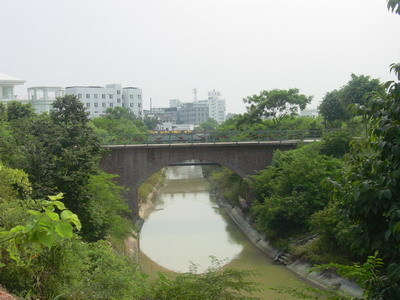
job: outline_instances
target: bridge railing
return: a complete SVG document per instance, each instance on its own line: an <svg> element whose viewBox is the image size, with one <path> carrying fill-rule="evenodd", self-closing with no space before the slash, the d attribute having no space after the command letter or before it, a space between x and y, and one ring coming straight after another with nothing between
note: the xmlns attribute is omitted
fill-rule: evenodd
<svg viewBox="0 0 400 300"><path fill-rule="evenodd" d="M255 131L196 131L174 132L157 132L142 134L134 134L118 136L118 137L105 135L101 136L103 144L110 145L148 144L165 144L188 143L207 143L230 142L265 142L272 141L279 142L292 140L297 141L320 140L324 134L330 133L333 131L318 130L277 130Z"/></svg>

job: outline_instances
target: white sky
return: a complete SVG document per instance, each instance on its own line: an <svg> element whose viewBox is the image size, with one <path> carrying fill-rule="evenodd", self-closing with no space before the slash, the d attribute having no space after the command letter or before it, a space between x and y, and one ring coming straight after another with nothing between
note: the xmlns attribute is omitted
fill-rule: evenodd
<svg viewBox="0 0 400 300"><path fill-rule="evenodd" d="M178 98L184 101L193 101L193 87L198 88L198 98L205 98L208 90L220 90L227 103L227 112L245 112L245 107L241 99L265 89L298 87L305 95L314 95L313 107L317 106L325 93L343 85L349 80L351 73L369 75L383 81L395 79L388 67L391 63L400 61L400 16L388 12L384 0L134 0L0 0L0 71L28 81L15 91L21 95L26 94L26 88L32 86L104 85L110 83L120 83L125 86L136 86L143 89L144 108L148 108L150 96L154 106L168 106L168 99Z"/></svg>

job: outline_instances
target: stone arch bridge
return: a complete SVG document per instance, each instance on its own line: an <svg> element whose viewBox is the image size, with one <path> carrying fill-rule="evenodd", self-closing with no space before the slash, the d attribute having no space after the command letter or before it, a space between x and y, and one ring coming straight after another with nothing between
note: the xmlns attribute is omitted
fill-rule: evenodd
<svg viewBox="0 0 400 300"><path fill-rule="evenodd" d="M273 152L278 149L283 150L293 149L299 141L282 141L280 142L239 142L217 143L197 143L175 144L154 144L132 145L114 145L104 146L108 151L102 158L100 162L100 167L105 171L119 176L116 180L118 184L128 187L129 189L125 196L134 215L134 217L138 217L138 188L147 178L164 167L171 165L182 163L189 160L198 160L205 163L214 163L229 168L243 178L254 174L258 171L266 168L272 161Z"/></svg>

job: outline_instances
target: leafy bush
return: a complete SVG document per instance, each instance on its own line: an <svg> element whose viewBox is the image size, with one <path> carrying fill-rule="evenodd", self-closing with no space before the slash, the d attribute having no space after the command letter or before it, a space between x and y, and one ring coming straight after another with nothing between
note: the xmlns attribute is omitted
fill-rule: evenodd
<svg viewBox="0 0 400 300"><path fill-rule="evenodd" d="M285 237L308 230L308 224L310 216L314 213L324 208L328 203L329 199L327 193L321 188L321 181L327 177L336 177L341 169L341 162L337 159L320 154L318 144L314 143L294 150L285 152L277 151L274 154L274 159L271 166L255 175L248 181L250 185L254 190L256 199L252 207L252 212L255 218L258 229L269 233L271 237Z"/></svg>
<svg viewBox="0 0 400 300"><path fill-rule="evenodd" d="M350 131L336 131L338 132L327 133L323 138L323 142L322 142L320 150L322 154L339 158L345 154L350 152L350 143L353 137Z"/></svg>
<svg viewBox="0 0 400 300"><path fill-rule="evenodd" d="M217 260L213 259L213 266L208 269L204 274L196 274L197 271L195 265L190 273L181 273L172 278L163 273L159 273L159 278L151 283L150 288L150 299L164 300L175 299L192 299L196 300L229 299L257 299L252 297L243 296L242 292L250 293L261 290L257 283L249 281L247 277L257 275L255 272L222 268Z"/></svg>
<svg viewBox="0 0 400 300"><path fill-rule="evenodd" d="M130 212L128 205L122 197L123 187L117 185L112 181L116 176L101 171L96 175L92 175L89 180L87 187L88 192L90 196L87 209L90 217L90 227L86 228L82 227L88 240L95 241L100 239L104 239L107 235L111 235L116 238L122 240L131 234L132 228L131 222L129 218Z"/></svg>

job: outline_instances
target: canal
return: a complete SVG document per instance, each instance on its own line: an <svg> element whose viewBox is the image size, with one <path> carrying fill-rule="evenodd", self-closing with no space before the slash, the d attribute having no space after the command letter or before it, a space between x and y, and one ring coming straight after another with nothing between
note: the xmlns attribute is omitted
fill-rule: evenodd
<svg viewBox="0 0 400 300"><path fill-rule="evenodd" d="M297 287L305 282L283 266L274 264L273 260L252 244L231 219L223 209L218 208L214 194L210 192L208 181L203 178L201 166L182 166L178 167L168 167L166 174L166 181L156 201L156 208L145 221L140 234L141 264L144 272L154 276L159 271L187 272L193 263L197 266L198 272L202 272L211 265L210 255L223 262L225 268L257 270L260 275L253 280L261 283L263 290L252 295L264 299L296 299L286 295L278 294L268 288L281 285L286 286Z"/></svg>

